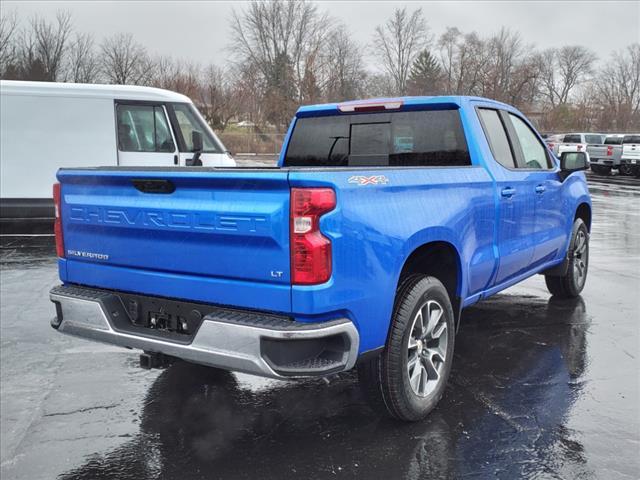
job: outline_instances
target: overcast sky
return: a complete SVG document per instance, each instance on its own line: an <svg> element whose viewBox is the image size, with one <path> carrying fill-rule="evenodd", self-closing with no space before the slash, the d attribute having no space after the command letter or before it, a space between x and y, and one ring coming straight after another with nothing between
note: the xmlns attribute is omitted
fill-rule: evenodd
<svg viewBox="0 0 640 480"><path fill-rule="evenodd" d="M640 41L640 0L626 2L606 1L520 1L372 2L345 1L341 2L317 1L318 7L349 26L355 39L363 44L370 42L372 32L376 25L383 23L397 6L407 5L411 8L421 7L433 34L437 37L449 26L455 26L464 32L475 30L482 35L493 33L504 25L520 32L525 41L541 48L575 44L583 45L595 51L601 60L606 60L611 51L620 49L631 43ZM161 54L198 62L224 64L231 54L226 48L229 31L229 20L232 9L241 10L244 2L146 1L71 1L19 2L1 0L2 14L14 9L22 20L36 13L53 18L57 9L71 11L75 28L79 31L93 33L98 41L117 32L130 32L153 54Z"/></svg>

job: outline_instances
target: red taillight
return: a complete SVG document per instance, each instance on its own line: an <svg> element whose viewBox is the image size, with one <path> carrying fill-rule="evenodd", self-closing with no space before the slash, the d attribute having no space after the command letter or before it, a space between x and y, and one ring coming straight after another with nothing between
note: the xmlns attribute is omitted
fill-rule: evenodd
<svg viewBox="0 0 640 480"><path fill-rule="evenodd" d="M291 188L290 230L291 268L291 284L302 284L306 285L324 283L330 279L332 271L332 260L331 241L320 232L319 222L322 215L334 209L336 205L335 192L329 188Z"/></svg>
<svg viewBox="0 0 640 480"><path fill-rule="evenodd" d="M65 258L64 251L64 244L61 221L61 197L60 184L56 182L53 186L53 196L55 213L54 228L55 239L57 256L61 258Z"/></svg>
<svg viewBox="0 0 640 480"><path fill-rule="evenodd" d="M607 145L607 156L612 156L613 154L613 148L610 144L608 147Z"/></svg>
<svg viewBox="0 0 640 480"><path fill-rule="evenodd" d="M580 144L577 145L577 149L579 152L582 148L582 145Z"/></svg>

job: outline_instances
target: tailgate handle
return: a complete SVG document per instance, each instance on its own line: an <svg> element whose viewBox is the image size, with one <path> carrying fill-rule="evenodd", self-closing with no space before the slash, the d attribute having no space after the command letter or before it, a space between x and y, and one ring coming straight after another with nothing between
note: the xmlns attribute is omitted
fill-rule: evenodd
<svg viewBox="0 0 640 480"><path fill-rule="evenodd" d="M135 188L140 191L144 193L163 194L169 194L175 192L175 185L171 181L162 179L133 179L132 182Z"/></svg>

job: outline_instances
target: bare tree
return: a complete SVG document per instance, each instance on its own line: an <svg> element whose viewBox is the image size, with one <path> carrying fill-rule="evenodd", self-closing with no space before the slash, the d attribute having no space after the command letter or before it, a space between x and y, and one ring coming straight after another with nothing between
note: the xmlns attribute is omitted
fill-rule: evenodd
<svg viewBox="0 0 640 480"><path fill-rule="evenodd" d="M103 73L106 78L110 83L119 84L143 84L153 79L152 63L144 47L140 44L134 41L133 37L130 33L126 34L121 33L108 38L101 45Z"/></svg>
<svg viewBox="0 0 640 480"><path fill-rule="evenodd" d="M0 76L4 77L4 76L8 69L12 68L16 61L16 40L17 28L18 24L16 11L14 10L0 16Z"/></svg>
<svg viewBox="0 0 640 480"><path fill-rule="evenodd" d="M209 124L220 131L224 131L232 118L236 117L239 112L240 100L240 95L237 86L232 80L233 76L226 71L214 65L210 65L204 70L202 90L200 98L198 103L201 111Z"/></svg>
<svg viewBox="0 0 640 480"><path fill-rule="evenodd" d="M441 37L439 42L441 61L444 72L444 93L463 95L482 95L490 64L489 48L486 41L479 37L476 32L463 34L456 28L449 28Z"/></svg>
<svg viewBox="0 0 640 480"><path fill-rule="evenodd" d="M68 45L68 41L72 31L71 20L71 13L63 11L57 11L55 23L50 22L37 15L31 18L30 23L30 31L27 35L30 37L27 43L34 51L36 60L41 63L44 72L45 80L52 81L57 81L62 72L64 58Z"/></svg>
<svg viewBox="0 0 640 480"><path fill-rule="evenodd" d="M68 66L66 79L73 82L80 83L94 83L98 80L100 71L99 60L95 51L93 38L91 34L76 34L73 42L69 45L68 52Z"/></svg>
<svg viewBox="0 0 640 480"><path fill-rule="evenodd" d="M384 69L393 79L396 93L402 95L407 94L407 81L411 67L420 51L427 46L429 41L427 24L420 8L409 13L406 8L395 9L393 16L383 25L376 27L373 42L376 54L380 59Z"/></svg>
<svg viewBox="0 0 640 480"><path fill-rule="evenodd" d="M326 41L323 65L324 72L322 86L325 101L342 101L359 97L363 92L363 81L366 75L364 70L362 49L351 37L346 27L340 24L331 32Z"/></svg>
<svg viewBox="0 0 640 480"><path fill-rule="evenodd" d="M303 83L308 86L310 81L311 65L316 61L330 22L326 14L320 14L315 5L304 0L298 1L275 0L251 2L243 12L232 12L232 35L230 47L237 57L237 63L254 66L259 69L264 79L265 87L270 93L266 96L271 107L268 115L271 121L284 127L296 106L303 99Z"/></svg>
<svg viewBox="0 0 640 480"><path fill-rule="evenodd" d="M625 131L637 127L640 123L640 43L630 44L624 51L614 53L607 63L599 73L595 81L595 93L596 101L600 107L602 112L601 127Z"/></svg>
<svg viewBox="0 0 640 480"><path fill-rule="evenodd" d="M533 47L523 44L520 34L503 27L497 34L493 35L486 40L486 50L488 61L486 67L486 74L483 80L482 95L498 100L503 101L522 107L532 103L538 91L539 74L536 65L536 57L531 54Z"/></svg>
<svg viewBox="0 0 640 480"><path fill-rule="evenodd" d="M568 103L570 97L576 86L588 79L592 72L596 57L594 53L582 46L565 46L558 49L550 49L543 51L540 60L540 69L543 95L552 107Z"/></svg>

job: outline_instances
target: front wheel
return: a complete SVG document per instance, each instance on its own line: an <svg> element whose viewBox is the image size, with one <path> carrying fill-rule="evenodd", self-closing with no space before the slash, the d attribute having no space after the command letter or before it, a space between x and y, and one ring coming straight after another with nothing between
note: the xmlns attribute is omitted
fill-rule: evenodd
<svg viewBox="0 0 640 480"><path fill-rule="evenodd" d="M376 358L358 366L359 381L363 392L374 409L398 419L414 422L425 417L436 405L443 394L451 368L455 333L455 318L447 290L437 278L426 276L412 276L405 280L397 293L392 323L384 351Z"/></svg>
<svg viewBox="0 0 640 480"><path fill-rule="evenodd" d="M586 225L582 219L578 218L574 222L571 241L568 254L569 260L567 271L563 276L554 276L546 275L545 280L548 289L553 296L564 298L570 298L577 297L583 289L586 282L589 260L589 234Z"/></svg>

